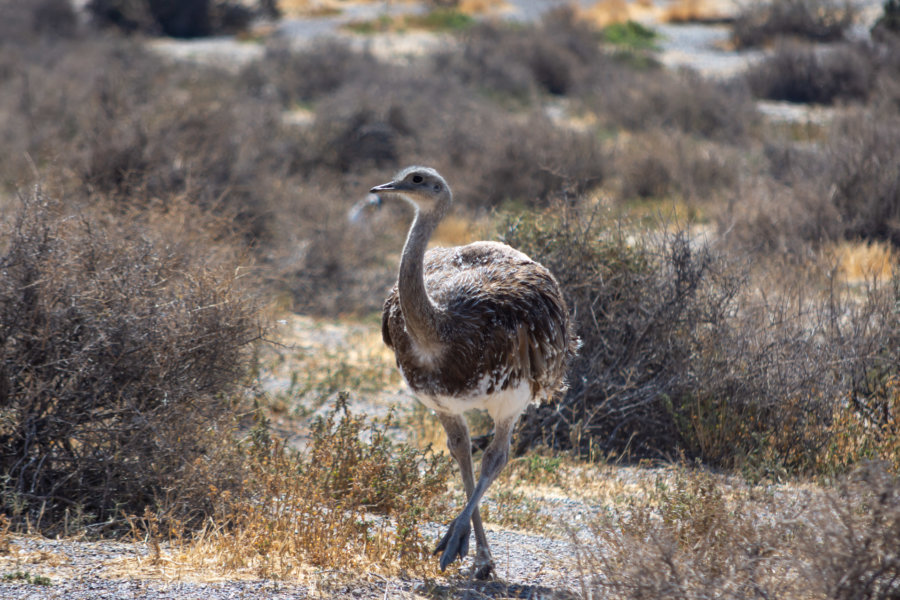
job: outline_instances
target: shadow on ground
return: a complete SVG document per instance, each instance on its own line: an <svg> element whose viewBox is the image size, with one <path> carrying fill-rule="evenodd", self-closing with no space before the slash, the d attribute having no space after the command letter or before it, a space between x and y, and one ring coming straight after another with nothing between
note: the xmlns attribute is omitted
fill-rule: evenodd
<svg viewBox="0 0 900 600"><path fill-rule="evenodd" d="M461 580L447 585L423 586L416 591L428 598L435 600L461 599L470 600L524 599L535 600L574 600L577 596L571 592L537 585L528 585L508 583L500 581L494 581L486 582L470 580Z"/></svg>

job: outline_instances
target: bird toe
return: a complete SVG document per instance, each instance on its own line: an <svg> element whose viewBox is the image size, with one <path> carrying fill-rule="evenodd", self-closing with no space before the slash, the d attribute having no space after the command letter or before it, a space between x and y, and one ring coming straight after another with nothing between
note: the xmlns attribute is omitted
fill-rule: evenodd
<svg viewBox="0 0 900 600"><path fill-rule="evenodd" d="M442 553L440 560L440 568L443 572L449 564L458 558L462 559L468 554L469 546L469 536L471 529L470 523L461 523L457 520L454 520L449 527L447 532L443 537L436 548L434 554Z"/></svg>
<svg viewBox="0 0 900 600"><path fill-rule="evenodd" d="M489 580L494 578L495 570L493 562L490 561L485 563L475 565L473 573L474 579L481 581Z"/></svg>

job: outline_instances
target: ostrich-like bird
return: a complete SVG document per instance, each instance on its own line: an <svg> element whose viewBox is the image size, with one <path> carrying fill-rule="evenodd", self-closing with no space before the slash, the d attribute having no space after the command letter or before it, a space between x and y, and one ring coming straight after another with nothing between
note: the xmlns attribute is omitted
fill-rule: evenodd
<svg viewBox="0 0 900 600"><path fill-rule="evenodd" d="M526 406L561 389L565 370L578 345L558 283L548 270L519 251L497 242L477 242L461 247L425 249L430 237L452 203L452 194L445 180L432 168L414 166L402 170L392 182L370 189L376 204L383 197L398 197L413 205L415 216L403 250L397 283L384 303L382 330L384 342L394 351L398 367L410 388L425 406L435 411L447 433L449 451L459 465L468 501L437 546L442 571L455 559L467 556L470 532L473 525L477 546L474 576L488 578L495 568L478 509L482 496L506 464L513 427ZM494 421L494 438L483 454L479 479L474 479L470 437L463 413L472 409L486 409Z"/></svg>

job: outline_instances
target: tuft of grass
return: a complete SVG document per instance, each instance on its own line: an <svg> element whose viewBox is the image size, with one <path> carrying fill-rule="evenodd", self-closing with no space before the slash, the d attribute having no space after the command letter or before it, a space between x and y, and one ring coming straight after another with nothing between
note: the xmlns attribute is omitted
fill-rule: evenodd
<svg viewBox="0 0 900 600"><path fill-rule="evenodd" d="M18 571L13 572L2 574L2 581L7 582L18 582L41 586L51 586L52 582L49 577L38 575L33 575L28 572Z"/></svg>
<svg viewBox="0 0 900 600"><path fill-rule="evenodd" d="M202 528L189 536L172 538L169 550L161 549L162 563L209 571L276 579L308 577L312 571L326 569L338 576L354 577L359 573L437 575L436 562L431 559L430 542L424 541L419 528L424 518L443 517L450 463L444 456L392 442L387 431L394 426L394 416L379 420L353 414L348 407L349 394L340 394L333 409L313 422L309 447L301 452L286 448L282 441L270 434L266 420L258 413L256 425L242 446L248 470L239 490L208 490L217 510ZM155 517L134 520L141 535L153 533Z"/></svg>
<svg viewBox="0 0 900 600"><path fill-rule="evenodd" d="M649 50L656 49L656 43L658 40L658 34L652 29L632 20L629 20L623 23L612 23L601 30L602 39L606 42L613 45L630 49Z"/></svg>
<svg viewBox="0 0 900 600"><path fill-rule="evenodd" d="M874 280L889 281L897 274L897 270L900 259L894 247L882 241L854 242L844 240L838 242L825 252L830 256L838 271L838 275L843 281L853 284L859 284Z"/></svg>
<svg viewBox="0 0 900 600"><path fill-rule="evenodd" d="M399 25L400 20L389 15L379 15L377 18L369 20L362 20L352 21L344 25L344 28L354 33L362 35L371 35L400 29Z"/></svg>
<svg viewBox="0 0 900 600"><path fill-rule="evenodd" d="M482 504L480 509L485 522L497 525L526 531L541 532L545 531L552 520L550 516L541 512L542 502L538 499L532 498L526 493L515 489L505 488L492 491L486 502Z"/></svg>
<svg viewBox="0 0 900 600"><path fill-rule="evenodd" d="M421 30L433 32L455 32L464 30L475 24L475 19L469 14L455 8L439 7L421 14L403 15L397 16L381 15L372 20L362 21L354 21L345 25L346 29L358 34L369 35L388 32L404 32L410 30Z"/></svg>
<svg viewBox="0 0 900 600"><path fill-rule="evenodd" d="M453 8L440 8L429 11L422 15L414 15L407 17L406 22L409 27L438 32L445 31L458 31L466 29L470 27L475 23L475 19L466 13Z"/></svg>

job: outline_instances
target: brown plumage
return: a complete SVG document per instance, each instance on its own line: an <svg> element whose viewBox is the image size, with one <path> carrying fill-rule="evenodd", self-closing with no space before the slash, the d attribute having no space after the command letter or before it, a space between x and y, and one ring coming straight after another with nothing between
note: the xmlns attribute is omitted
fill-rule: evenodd
<svg viewBox="0 0 900 600"><path fill-rule="evenodd" d="M490 242L477 242L463 247L432 249L426 253L424 265L425 286L431 299L442 312L435 335L445 350L430 364L418 360L414 342L407 333L399 299L399 289L396 285L385 302L382 323L383 340L396 353L397 363L413 392L433 396L468 396L474 393L492 394L524 381L528 383L533 399L552 394L559 388L567 361L574 351L574 337L568 329L568 314L556 282L549 271L520 252L502 244Z"/></svg>
<svg viewBox="0 0 900 600"><path fill-rule="evenodd" d="M481 578L489 576L494 567L478 510L480 499L507 461L512 427L527 405L560 390L568 360L575 354L578 345L559 286L551 273L526 255L501 243L478 242L461 247L426 249L429 238L453 201L450 189L439 173L427 167L409 167L398 174L393 182L372 188L372 202L379 203L383 195L399 197L413 205L416 213L402 255L397 283L384 304L382 331L385 343L394 351L399 368L411 389L426 406L435 410L448 435L448 447L458 463L469 500L438 545L441 569L467 554L469 533L473 524L477 545L475 576ZM487 409L495 423L494 437L483 456L480 476L476 486L472 467L471 444L463 412L479 408Z"/></svg>

